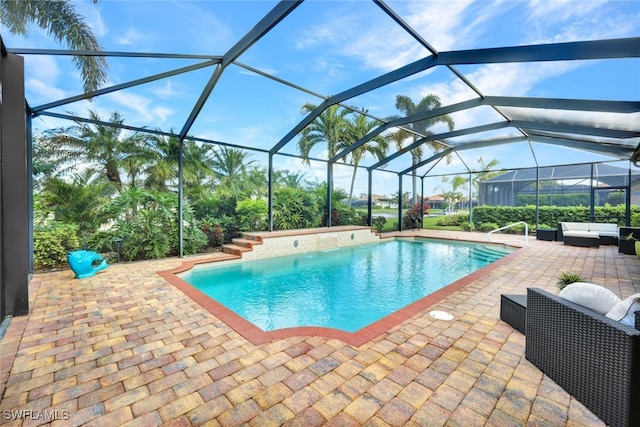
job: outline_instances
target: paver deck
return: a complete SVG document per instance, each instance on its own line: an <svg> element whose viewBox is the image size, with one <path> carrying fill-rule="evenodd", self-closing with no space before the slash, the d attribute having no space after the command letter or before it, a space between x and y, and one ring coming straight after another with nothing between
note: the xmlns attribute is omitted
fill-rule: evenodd
<svg viewBox="0 0 640 427"><path fill-rule="evenodd" d="M616 247L585 248L566 246L559 242L530 240L528 248L486 274L473 276L466 285L358 347L330 337L298 336L279 338L256 346L156 273L180 266L184 258L113 265L94 277L77 281L70 270L36 274L30 284L30 314L12 319L0 344L0 425L108 425L131 426L181 425L400 426L410 425L441 426L602 426L602 422L524 358L524 336L499 319L500 293L521 294L531 285L556 292L559 272L572 270L624 297L640 292L640 258L619 254ZM484 234L422 231L421 236L484 240ZM433 319L430 310L443 310L455 315L451 321Z"/></svg>

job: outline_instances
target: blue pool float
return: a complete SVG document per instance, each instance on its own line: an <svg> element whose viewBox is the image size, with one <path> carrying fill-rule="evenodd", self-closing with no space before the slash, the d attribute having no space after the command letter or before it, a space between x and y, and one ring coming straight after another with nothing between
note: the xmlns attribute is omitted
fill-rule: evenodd
<svg viewBox="0 0 640 427"><path fill-rule="evenodd" d="M78 251L68 252L67 257L68 262L72 270L75 274L75 277L79 279L90 277L95 275L99 271L106 269L108 265L105 259L95 252L91 251L82 250ZM97 261L101 262L97 265L93 265Z"/></svg>

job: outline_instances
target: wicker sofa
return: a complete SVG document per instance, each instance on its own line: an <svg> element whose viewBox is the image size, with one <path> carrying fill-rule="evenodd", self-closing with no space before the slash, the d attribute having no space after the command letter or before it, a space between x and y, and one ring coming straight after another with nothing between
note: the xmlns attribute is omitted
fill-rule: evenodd
<svg viewBox="0 0 640 427"><path fill-rule="evenodd" d="M608 223L562 222L558 224L558 234L566 245L570 245L592 247L598 247L600 244L605 245L617 245L619 232L617 224Z"/></svg>
<svg viewBox="0 0 640 427"><path fill-rule="evenodd" d="M635 313L636 329L624 325L605 316L540 289L528 288L527 293L526 326L526 358L569 393L581 402L605 423L611 426L640 426L640 329L640 311Z"/></svg>

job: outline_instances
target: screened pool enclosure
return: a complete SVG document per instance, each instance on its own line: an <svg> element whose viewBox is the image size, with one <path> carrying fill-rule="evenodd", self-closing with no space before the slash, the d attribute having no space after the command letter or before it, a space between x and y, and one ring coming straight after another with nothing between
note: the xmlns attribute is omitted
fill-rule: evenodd
<svg viewBox="0 0 640 427"><path fill-rule="evenodd" d="M627 206L635 202L640 140L640 34L634 26L626 33L610 21L600 23L603 37L568 31L545 37L534 36L532 29L543 26L548 17L526 10L533 5L521 1L493 15L490 21L474 20L466 30L482 29L486 34L500 34L500 43L482 44L488 37L454 37L446 27L421 24L418 17L436 7L439 2L374 1L368 2L261 1L257 2L226 2L224 11L216 9L221 2L199 2L190 6L202 9L192 21L217 13L216 26L229 25L234 36L194 38L188 31L191 22L156 23L152 43L133 44L126 52L108 38L102 51L76 51L61 49L52 42L37 46L3 34L1 65L2 93L2 230L12 230L2 234L3 316L25 312L31 240L31 137L44 130L76 123L111 124L91 116L90 111L112 112L116 105L126 113L121 129L179 138L181 152L185 144L208 144L245 150L268 170L269 231L273 229L273 176L278 171L296 169L328 184L325 205L331 207L332 187L346 188L356 168L355 184L368 198L368 219L372 219L372 195L411 192L424 196L440 191L447 177L460 176L471 181L491 159L496 161L492 171L502 173L482 181L475 195L468 185L469 197L485 204L518 205L518 197L527 194L539 203L568 189L588 192L591 205L607 199L602 191L620 191ZM306 156L311 168L304 163L298 145L303 130L335 105L377 123L367 134L333 151L318 145ZM76 56L98 56L107 59L112 74L106 86L86 94L72 60ZM382 158L357 154L377 137L398 134L400 129L406 133ZM417 101L429 94L437 95L439 102L424 110L402 112L395 106L399 94ZM51 90L32 84L46 66L54 63L65 75L64 82L51 72ZM124 2L99 2L102 13L119 14L129 7ZM184 51L166 52L163 44L176 37L184 37ZM490 5L483 3L457 17L475 19ZM182 156L177 189L180 215L183 201ZM504 31L508 19L523 20L519 31ZM142 22L145 16L121 13L123 21ZM153 8L171 8L171 2L155 2ZM301 106L307 102L313 106L301 115ZM123 79L124 70L137 76ZM618 19L630 19L621 10ZM635 2L620 2L633 9ZM446 13L439 8L430 14Z"/></svg>

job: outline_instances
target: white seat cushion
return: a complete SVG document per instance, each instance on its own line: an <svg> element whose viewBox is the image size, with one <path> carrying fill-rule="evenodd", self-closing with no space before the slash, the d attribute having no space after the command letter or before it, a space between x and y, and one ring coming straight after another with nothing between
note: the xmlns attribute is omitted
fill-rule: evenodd
<svg viewBox="0 0 640 427"><path fill-rule="evenodd" d="M560 291L559 296L565 299L588 308L603 315L614 309L612 308L622 301L616 294L604 287L596 284L584 282L576 282L568 285Z"/></svg>
<svg viewBox="0 0 640 427"><path fill-rule="evenodd" d="M617 303L610 311L606 313L606 316L614 320L619 321L624 324L631 327L635 327L635 312L640 310L640 294L635 294Z"/></svg>

